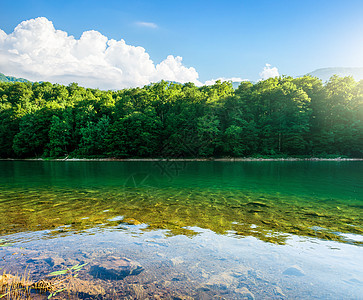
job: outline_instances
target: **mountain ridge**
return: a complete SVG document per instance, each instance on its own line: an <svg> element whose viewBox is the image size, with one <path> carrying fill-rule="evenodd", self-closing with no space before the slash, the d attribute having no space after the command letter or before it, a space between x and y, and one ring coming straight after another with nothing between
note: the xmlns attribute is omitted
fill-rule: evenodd
<svg viewBox="0 0 363 300"><path fill-rule="evenodd" d="M326 68L320 68L306 74L311 76L320 78L324 82L330 80L328 79L334 75L338 75L340 77L352 76L356 81L362 80L363 78L363 67L328 67Z"/></svg>
<svg viewBox="0 0 363 300"><path fill-rule="evenodd" d="M2 73L0 73L0 81L5 82L29 82L29 80L23 78L19 78L11 76L7 76Z"/></svg>

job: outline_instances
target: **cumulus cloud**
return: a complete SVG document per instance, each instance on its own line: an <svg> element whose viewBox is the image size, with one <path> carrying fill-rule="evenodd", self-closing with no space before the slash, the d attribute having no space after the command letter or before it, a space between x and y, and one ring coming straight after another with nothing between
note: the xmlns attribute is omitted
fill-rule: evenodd
<svg viewBox="0 0 363 300"><path fill-rule="evenodd" d="M154 23L150 22L136 22L136 26L137 25L141 27L145 27L154 29L158 28L158 25Z"/></svg>
<svg viewBox="0 0 363 300"><path fill-rule="evenodd" d="M276 67L272 67L270 64L266 64L262 72L259 73L261 80L265 80L269 78L278 77L279 75L278 69Z"/></svg>
<svg viewBox="0 0 363 300"><path fill-rule="evenodd" d="M156 66L156 73L153 81L158 81L162 79L167 78L172 81L183 83L190 81L189 78L198 78L198 74L196 70L192 67L188 68L182 65L182 57L178 56L176 57L169 55L166 59ZM198 86L202 83L194 81Z"/></svg>
<svg viewBox="0 0 363 300"><path fill-rule="evenodd" d="M227 78L221 77L219 78L205 81L204 85L211 85L215 84L218 80L222 82L226 81L237 82L248 81L248 79L244 79L236 77Z"/></svg>
<svg viewBox="0 0 363 300"><path fill-rule="evenodd" d="M76 82L83 86L88 87L107 89L119 89L129 87L141 86L164 79L182 83L191 82L200 85L197 71L193 68L183 66L181 57L169 55L165 60L155 65L143 47L129 45L122 39L118 41L111 39L94 30L84 32L79 39L77 39L63 31L55 29L52 22L43 17L21 22L9 35L0 29L0 71L6 74L26 78L33 81L47 81L65 84Z"/></svg>

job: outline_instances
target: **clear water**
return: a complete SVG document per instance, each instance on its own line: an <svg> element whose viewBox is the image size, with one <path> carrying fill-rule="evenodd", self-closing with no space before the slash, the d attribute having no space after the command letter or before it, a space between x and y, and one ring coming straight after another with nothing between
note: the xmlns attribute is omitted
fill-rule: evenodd
<svg viewBox="0 0 363 300"><path fill-rule="evenodd" d="M154 298L208 299L216 296L231 299L283 299L287 298L332 299L359 299L363 293L363 162L310 161L246 162L102 162L68 161L64 162L24 161L0 161L0 253L3 258L0 267L12 272L21 272L27 266L34 278L40 278L50 272L76 264L101 261L114 256L127 258L140 264L144 272L121 279L107 280L93 276L86 266L79 278L92 285L101 287L99 293L87 291L73 296L83 299L88 297L100 299L117 298Z"/></svg>

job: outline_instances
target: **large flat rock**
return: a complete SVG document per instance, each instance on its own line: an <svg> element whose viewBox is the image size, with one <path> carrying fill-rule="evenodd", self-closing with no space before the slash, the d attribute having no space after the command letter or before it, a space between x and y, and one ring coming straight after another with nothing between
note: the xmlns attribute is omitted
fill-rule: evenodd
<svg viewBox="0 0 363 300"><path fill-rule="evenodd" d="M90 273L93 277L106 280L119 280L123 279L128 276L133 275L137 275L141 273L144 269L140 264L127 258L123 257L109 256L99 258L91 264L90 269Z"/></svg>

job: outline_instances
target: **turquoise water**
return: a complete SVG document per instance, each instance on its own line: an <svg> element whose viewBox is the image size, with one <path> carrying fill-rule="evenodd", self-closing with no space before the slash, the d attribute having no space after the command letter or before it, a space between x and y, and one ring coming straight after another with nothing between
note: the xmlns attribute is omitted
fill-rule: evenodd
<svg viewBox="0 0 363 300"><path fill-rule="evenodd" d="M93 276L86 266L81 278L91 284L102 287L103 292L88 292L88 296L101 299L129 297L144 298L148 295L159 295L164 298L187 297L206 299L217 296L229 299L270 298L278 299L293 298L344 299L359 298L363 293L363 161L354 161L188 162L168 162L0 161L0 251L4 258L0 266L12 272L20 272L27 266L34 278L40 278L49 272L78 263L101 262L109 255L128 258L142 265L144 272L111 282ZM59 265L47 262L54 260L61 261ZM107 293L107 289L114 289L114 294ZM77 298L86 297L85 292Z"/></svg>
<svg viewBox="0 0 363 300"><path fill-rule="evenodd" d="M324 161L320 162L308 161L302 161L228 162L92 162L53 162L1 161L0 179L3 186L16 187L16 186L33 188L41 187L101 188L140 185L147 185L163 188L168 187L185 188L220 189L230 189L269 193L279 193L292 195L343 199L359 203L363 202L363 162L346 162ZM129 181L132 177L136 178L136 183Z"/></svg>

